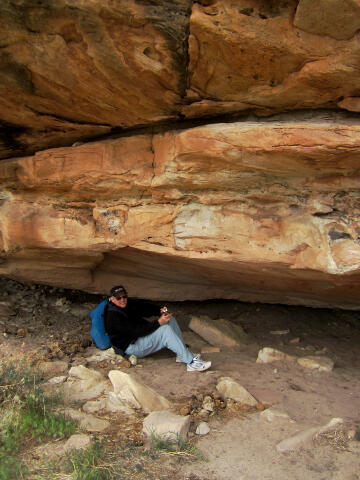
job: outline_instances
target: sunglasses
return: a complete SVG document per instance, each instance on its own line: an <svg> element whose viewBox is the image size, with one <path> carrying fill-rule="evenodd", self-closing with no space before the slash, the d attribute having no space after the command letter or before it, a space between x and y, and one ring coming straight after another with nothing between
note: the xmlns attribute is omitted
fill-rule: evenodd
<svg viewBox="0 0 360 480"><path fill-rule="evenodd" d="M119 300L122 299L127 299L128 297L128 295L123 295L119 296L115 296L115 298Z"/></svg>

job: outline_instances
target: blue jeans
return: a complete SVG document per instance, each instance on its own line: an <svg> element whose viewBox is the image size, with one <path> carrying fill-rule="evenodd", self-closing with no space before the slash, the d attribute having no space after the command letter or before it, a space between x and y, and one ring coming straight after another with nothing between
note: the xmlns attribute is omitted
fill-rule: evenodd
<svg viewBox="0 0 360 480"><path fill-rule="evenodd" d="M182 334L177 322L173 316L168 323L161 326L152 333L146 336L140 337L133 343L129 345L125 351L126 355L135 355L140 358L156 352L164 348L167 348L174 352L184 363L189 364L193 359L193 355L186 347L183 339Z"/></svg>

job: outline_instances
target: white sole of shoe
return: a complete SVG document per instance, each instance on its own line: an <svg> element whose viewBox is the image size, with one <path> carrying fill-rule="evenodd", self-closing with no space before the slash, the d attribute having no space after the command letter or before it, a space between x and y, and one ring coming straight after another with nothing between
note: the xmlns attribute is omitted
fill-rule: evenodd
<svg viewBox="0 0 360 480"><path fill-rule="evenodd" d="M210 367L211 369L211 362L203 362L206 364L201 368L195 369L191 369L187 368L187 372L202 372L208 370Z"/></svg>

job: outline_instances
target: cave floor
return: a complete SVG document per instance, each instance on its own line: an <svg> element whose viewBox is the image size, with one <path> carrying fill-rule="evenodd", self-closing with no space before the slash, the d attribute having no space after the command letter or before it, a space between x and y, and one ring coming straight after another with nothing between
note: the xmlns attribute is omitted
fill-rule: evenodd
<svg viewBox="0 0 360 480"><path fill-rule="evenodd" d="M360 479L360 441L348 438L349 433L360 428L360 312L275 305L255 304L219 300L204 302L168 302L167 307L174 313L194 351L203 344L202 339L187 329L191 316L206 315L214 319L224 318L242 326L248 335L247 343L236 349L222 348L220 352L203 354L204 358L212 361L212 370L202 373L187 373L184 365L176 363L173 354L167 350L138 361L140 366L126 370L139 380L172 401L178 410L191 402L215 391L218 380L224 376L231 377L245 387L258 401L261 408L272 408L288 414L291 419L277 418L270 422L256 409L245 411L230 407L209 417L210 434L192 439L208 460L189 462L171 455L161 462L161 476L159 472L152 478L164 478L198 480L278 479L351 480ZM102 297L76 291L59 289L46 286L28 286L0 277L0 359L16 359L27 357L34 360L64 360L78 365L90 345L88 312ZM295 363L279 362L264 364L256 363L258 351L264 347L272 347L297 357L312 355L326 356L334 360L334 368L330 373L308 370ZM321 436L318 440L293 452L281 454L276 451L276 444L299 431L325 424L333 417L342 417L343 424L335 434ZM100 365L104 374L114 365Z"/></svg>

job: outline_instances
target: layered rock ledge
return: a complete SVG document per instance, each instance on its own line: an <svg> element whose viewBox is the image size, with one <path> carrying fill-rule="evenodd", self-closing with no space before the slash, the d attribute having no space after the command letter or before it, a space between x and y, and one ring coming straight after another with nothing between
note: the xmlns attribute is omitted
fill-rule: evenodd
<svg viewBox="0 0 360 480"><path fill-rule="evenodd" d="M2 260L0 274L22 281L33 281L105 294L113 283L125 283L132 295L144 298L175 300L221 298L280 303L360 308L358 293L360 278L359 210L360 124L349 115L328 112L321 115L283 115L263 121L258 120L209 125L154 134L140 134L69 147L46 150L28 157L2 161L0 167L2 195L0 217Z"/></svg>
<svg viewBox="0 0 360 480"><path fill-rule="evenodd" d="M359 0L272 0L203 0L196 2L189 0L140 1L136 0L59 0L55 2L26 0L1 0L0 12L0 158L30 154L50 147L70 145L76 141L137 127L221 115L238 115L251 112L261 116L302 109L332 108L360 112L360 33Z"/></svg>

